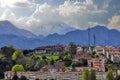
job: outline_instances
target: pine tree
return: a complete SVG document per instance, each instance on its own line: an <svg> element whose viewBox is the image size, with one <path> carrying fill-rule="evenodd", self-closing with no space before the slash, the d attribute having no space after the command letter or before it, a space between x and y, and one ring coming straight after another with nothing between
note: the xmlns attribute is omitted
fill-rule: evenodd
<svg viewBox="0 0 120 80"><path fill-rule="evenodd" d="M82 75L82 80L89 80L89 70L87 69L85 69Z"/></svg>
<svg viewBox="0 0 120 80"><path fill-rule="evenodd" d="M89 79L92 80L96 80L96 74L94 69L91 69L89 75Z"/></svg>
<svg viewBox="0 0 120 80"><path fill-rule="evenodd" d="M104 80L114 80L114 75L113 77L112 71L113 70L109 69L106 74L106 79Z"/></svg>
<svg viewBox="0 0 120 80"><path fill-rule="evenodd" d="M76 54L76 51L77 47L75 43L71 42L71 44L70 42L67 49L68 53L71 57Z"/></svg>

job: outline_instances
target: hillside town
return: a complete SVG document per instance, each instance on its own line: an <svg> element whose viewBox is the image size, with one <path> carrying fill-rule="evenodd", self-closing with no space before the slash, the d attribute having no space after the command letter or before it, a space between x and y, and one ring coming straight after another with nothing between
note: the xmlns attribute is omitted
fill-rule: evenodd
<svg viewBox="0 0 120 80"><path fill-rule="evenodd" d="M120 80L120 48L111 46L83 46L77 45L71 42L69 45L60 45L60 44L49 46L44 46L38 47L34 49L30 50L23 50L23 55L28 56L33 58L32 63L33 65L30 67L24 67L24 65L26 65L29 63L23 63L27 59L23 59L20 55L15 58L20 58L18 59L12 59L15 60L14 65L20 64L23 65L23 66L24 69L20 70L19 71L17 66L17 69L13 69L13 66L11 70L9 69L4 72L4 79L7 80L15 80L14 77L16 75L20 78L22 77L20 76L24 76L29 80ZM91 76L91 77L84 79L85 74L85 71L88 71ZM94 76L93 78L92 72L92 71L94 72ZM38 64L38 66L34 66L37 64ZM111 71L112 71L111 73L107 73ZM110 79L105 79L107 78L112 78ZM34 57L37 55L37 58ZM113 73L112 74L112 75L109 74ZM39 60L38 58L39 55ZM18 60L20 59L21 61ZM33 63L37 63L35 64L34 64ZM32 68L35 67L34 69ZM23 80L21 79L19 80ZM2 48L1 49L2 51ZM12 56L13 58L13 55ZM86 76L87 78L87 75Z"/></svg>
<svg viewBox="0 0 120 80"><path fill-rule="evenodd" d="M0 80L120 80L120 0L0 0Z"/></svg>

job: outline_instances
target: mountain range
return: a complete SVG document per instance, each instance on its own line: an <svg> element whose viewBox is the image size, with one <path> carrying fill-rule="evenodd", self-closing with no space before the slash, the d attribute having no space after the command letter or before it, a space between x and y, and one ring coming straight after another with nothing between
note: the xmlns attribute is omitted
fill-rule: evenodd
<svg viewBox="0 0 120 80"><path fill-rule="evenodd" d="M0 34L7 34L5 35L9 34L19 36L23 36L29 38L33 38L37 36L32 33L28 31L23 29L19 29L14 25L10 22L8 21L0 21Z"/></svg>
<svg viewBox="0 0 120 80"><path fill-rule="evenodd" d="M120 43L119 45L120 39L120 32L118 30L112 29L108 29L107 27L98 25L99 26L95 26L89 29L91 30L87 31L89 30L88 29L84 30L75 30L75 29L72 31L67 32L69 33L63 34L57 34L59 33L50 34L47 36L46 37L42 35L38 36L29 31L22 29L17 28L17 27L10 22L8 21L0 21L0 47L6 46L8 45L12 45L16 48L23 49L30 49L40 46L50 45L61 44L65 44L65 45L70 43L71 42L75 42L75 43L80 45L85 46L89 44L88 37L88 33L90 31L90 45L93 46L94 46L94 41L96 45L109 46L113 46L120 47ZM58 26L60 25L56 26L56 27L60 27ZM68 28L69 27L65 28L68 29Z"/></svg>

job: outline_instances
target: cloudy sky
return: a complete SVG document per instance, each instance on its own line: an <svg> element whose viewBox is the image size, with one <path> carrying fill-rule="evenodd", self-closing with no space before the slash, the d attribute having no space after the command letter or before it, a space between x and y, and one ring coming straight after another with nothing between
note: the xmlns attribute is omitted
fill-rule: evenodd
<svg viewBox="0 0 120 80"><path fill-rule="evenodd" d="M109 28L114 28L118 30L120 30L120 0L0 0L0 20L8 20L10 21L19 28L28 30L38 35L40 34L45 35L58 32L61 33L69 31L67 30L59 29L65 27L62 27L67 25L67 26L78 29L87 29L88 27L88 26L103 25L108 27ZM52 29L54 28L56 29L53 32ZM56 26L57 27L60 26L59 28L55 28ZM54 25L55 27L53 27Z"/></svg>

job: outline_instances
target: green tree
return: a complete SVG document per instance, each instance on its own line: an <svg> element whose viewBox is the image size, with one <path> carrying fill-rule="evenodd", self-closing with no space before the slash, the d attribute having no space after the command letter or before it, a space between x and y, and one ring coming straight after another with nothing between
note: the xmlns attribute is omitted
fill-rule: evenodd
<svg viewBox="0 0 120 80"><path fill-rule="evenodd" d="M70 42L67 48L67 53L70 54L71 57L76 54L76 51L77 47L75 43L71 42L71 44Z"/></svg>
<svg viewBox="0 0 120 80"><path fill-rule="evenodd" d="M19 77L18 77L16 72L15 72L13 77L12 80L19 80Z"/></svg>
<svg viewBox="0 0 120 80"><path fill-rule="evenodd" d="M44 55L43 54L42 59L46 59L48 58Z"/></svg>
<svg viewBox="0 0 120 80"><path fill-rule="evenodd" d="M82 75L82 80L89 80L89 70L87 69L85 69Z"/></svg>
<svg viewBox="0 0 120 80"><path fill-rule="evenodd" d="M11 57L15 50L12 45L7 46L1 48L1 53L5 55L5 57L8 57L6 58L11 59Z"/></svg>
<svg viewBox="0 0 120 80"><path fill-rule="evenodd" d="M27 76L21 76L19 80L29 80L25 77Z"/></svg>
<svg viewBox="0 0 120 80"><path fill-rule="evenodd" d="M40 70L40 69L42 65L41 64L41 60L40 60L36 62L34 66L34 70Z"/></svg>
<svg viewBox="0 0 120 80"><path fill-rule="evenodd" d="M96 80L96 74L94 69L91 69L89 75L90 80Z"/></svg>
<svg viewBox="0 0 120 80"><path fill-rule="evenodd" d="M25 66L24 66L26 71L36 71L41 69L39 68L41 68L46 64L46 60L44 59L41 60L38 56L34 55L29 56L31 57L27 57Z"/></svg>
<svg viewBox="0 0 120 80"><path fill-rule="evenodd" d="M95 59L96 58L100 56L97 54L94 55Z"/></svg>
<svg viewBox="0 0 120 80"><path fill-rule="evenodd" d="M66 68L67 67L68 67L72 64L72 60L70 56L65 56L64 60Z"/></svg>
<svg viewBox="0 0 120 80"><path fill-rule="evenodd" d="M55 60L54 62L53 57L50 62L50 65L54 65Z"/></svg>
<svg viewBox="0 0 120 80"><path fill-rule="evenodd" d="M79 67L83 66L83 62L80 61L76 61L72 63L72 67Z"/></svg>
<svg viewBox="0 0 120 80"><path fill-rule="evenodd" d="M120 80L120 75L117 75L115 79L116 80Z"/></svg>
<svg viewBox="0 0 120 80"><path fill-rule="evenodd" d="M94 51L92 54L93 59L94 58L99 57L98 53Z"/></svg>
<svg viewBox="0 0 120 80"><path fill-rule="evenodd" d="M24 71L24 68L22 64L17 64L13 66L12 69L13 72Z"/></svg>
<svg viewBox="0 0 120 80"><path fill-rule="evenodd" d="M113 77L112 69L109 69L106 74L106 79L104 80L114 80L114 75Z"/></svg>
<svg viewBox="0 0 120 80"><path fill-rule="evenodd" d="M23 51L17 50L13 53L12 58L12 60L17 60L19 58L23 58L24 56L22 52Z"/></svg>
<svg viewBox="0 0 120 80"><path fill-rule="evenodd" d="M27 63L25 66L25 70L29 71L30 69L30 63Z"/></svg>
<svg viewBox="0 0 120 80"><path fill-rule="evenodd" d="M63 57L65 56L65 52L60 52L58 56L59 56L58 59L58 60L62 60L63 62Z"/></svg>
<svg viewBox="0 0 120 80"><path fill-rule="evenodd" d="M39 80L39 78L34 79L37 80Z"/></svg>
<svg viewBox="0 0 120 80"><path fill-rule="evenodd" d="M13 53L12 58L13 65L17 64L21 64L25 67L27 63L27 57L24 56L21 50L17 50Z"/></svg>

